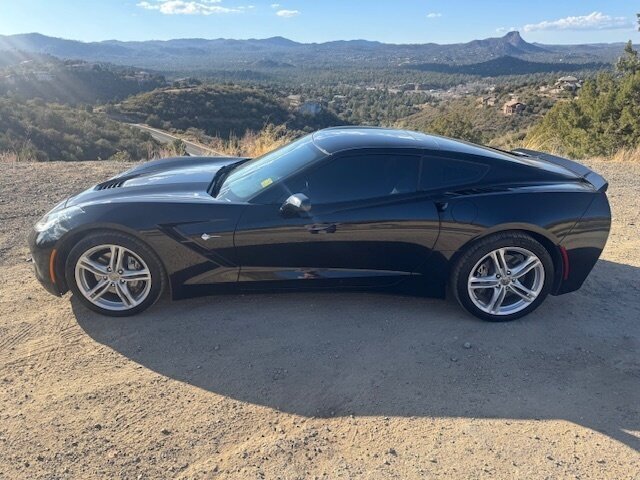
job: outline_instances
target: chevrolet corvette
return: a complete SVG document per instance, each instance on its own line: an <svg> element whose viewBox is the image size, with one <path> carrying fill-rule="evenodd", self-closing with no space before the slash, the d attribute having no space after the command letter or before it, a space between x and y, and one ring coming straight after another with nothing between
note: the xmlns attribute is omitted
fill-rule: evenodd
<svg viewBox="0 0 640 480"><path fill-rule="evenodd" d="M550 154L521 149L508 152L424 133L378 128L342 127L320 130L257 158L207 157L168 158L143 163L61 202L39 221L28 237L38 281L51 293L60 296L70 290L87 308L108 316L130 316L151 307L165 292L175 300L217 291L280 290L327 288L405 288L435 296L453 295L465 310L486 321L509 321L536 310L548 294L561 295L580 289L605 247L611 223L606 180L582 164Z"/></svg>

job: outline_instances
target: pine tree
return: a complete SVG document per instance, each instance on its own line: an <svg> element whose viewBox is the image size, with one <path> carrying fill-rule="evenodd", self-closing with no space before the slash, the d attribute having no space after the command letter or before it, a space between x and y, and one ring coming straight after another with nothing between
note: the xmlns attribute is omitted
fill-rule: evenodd
<svg viewBox="0 0 640 480"><path fill-rule="evenodd" d="M638 51L633 48L632 40L629 40L625 48L624 53L618 60L616 65L616 69L620 72L624 74L630 73L633 74L640 71L640 60L639 56Z"/></svg>

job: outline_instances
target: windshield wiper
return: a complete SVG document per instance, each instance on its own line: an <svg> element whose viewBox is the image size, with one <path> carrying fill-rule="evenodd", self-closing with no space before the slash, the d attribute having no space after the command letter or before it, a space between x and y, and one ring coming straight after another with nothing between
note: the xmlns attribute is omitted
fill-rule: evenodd
<svg viewBox="0 0 640 480"><path fill-rule="evenodd" d="M230 173L237 167L248 160L242 160L234 163L222 166L216 173L211 183L208 193L215 198L218 194L224 182Z"/></svg>

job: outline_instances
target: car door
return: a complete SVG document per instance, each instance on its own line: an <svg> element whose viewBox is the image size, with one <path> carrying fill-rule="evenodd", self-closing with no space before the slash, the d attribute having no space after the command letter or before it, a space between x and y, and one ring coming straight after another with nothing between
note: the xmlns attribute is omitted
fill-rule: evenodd
<svg viewBox="0 0 640 480"><path fill-rule="evenodd" d="M438 236L439 224L438 212L434 202L417 188L422 157L405 152L365 152L332 156L297 175L276 185L250 203L239 220L234 239L238 261L241 267L239 279L244 282L261 281L291 281L306 280L312 283L338 283L350 285L392 284L411 274L430 254ZM311 203L310 211L288 216L281 211L283 202L292 194L304 194Z"/></svg>

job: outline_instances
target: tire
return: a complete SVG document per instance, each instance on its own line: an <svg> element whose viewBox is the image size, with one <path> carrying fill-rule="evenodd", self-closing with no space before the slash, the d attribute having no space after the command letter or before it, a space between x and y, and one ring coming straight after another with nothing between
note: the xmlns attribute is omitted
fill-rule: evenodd
<svg viewBox="0 0 640 480"><path fill-rule="evenodd" d="M551 256L544 246L527 234L519 232L505 232L492 235L472 245L462 253L453 266L450 281L450 287L460 305L469 312L480 319L493 322L505 322L520 318L532 312L543 302L552 287L554 279L554 266Z"/></svg>
<svg viewBox="0 0 640 480"><path fill-rule="evenodd" d="M88 308L103 315L115 317L131 316L141 312L153 305L161 297L166 285L166 275L161 261L152 249L131 235L113 231L102 231L89 234L74 246L67 257L65 265L65 275L67 284L74 295Z"/></svg>

